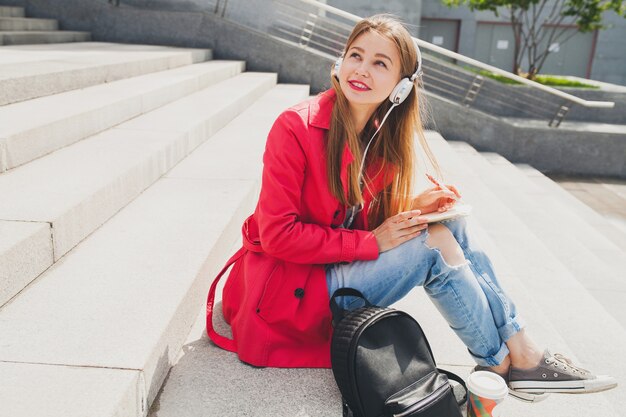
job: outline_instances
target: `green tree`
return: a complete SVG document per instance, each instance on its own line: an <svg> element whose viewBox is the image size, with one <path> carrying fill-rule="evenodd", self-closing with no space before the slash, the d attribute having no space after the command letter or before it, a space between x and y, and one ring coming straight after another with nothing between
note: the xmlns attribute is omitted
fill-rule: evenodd
<svg viewBox="0 0 626 417"><path fill-rule="evenodd" d="M626 16L626 0L440 0L448 7L468 6L472 10L486 10L494 12L497 17L500 12L506 11L511 22L515 40L515 60L513 72L531 79L540 71L548 55L552 52L550 46L556 43L563 44L578 32L566 26L574 25L579 31L584 33L608 28L602 22L602 16L604 12L611 10L622 16ZM524 58L527 59L528 68L524 70L521 66Z"/></svg>

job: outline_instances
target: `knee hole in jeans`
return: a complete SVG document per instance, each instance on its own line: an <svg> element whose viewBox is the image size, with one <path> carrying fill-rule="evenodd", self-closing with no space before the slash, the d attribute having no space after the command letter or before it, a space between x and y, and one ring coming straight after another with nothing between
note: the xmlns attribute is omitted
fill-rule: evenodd
<svg viewBox="0 0 626 417"><path fill-rule="evenodd" d="M428 227L428 236L425 243L431 248L438 248L445 262L451 266L460 266L467 262L465 258L462 250L458 243L448 228L440 224L433 224Z"/></svg>

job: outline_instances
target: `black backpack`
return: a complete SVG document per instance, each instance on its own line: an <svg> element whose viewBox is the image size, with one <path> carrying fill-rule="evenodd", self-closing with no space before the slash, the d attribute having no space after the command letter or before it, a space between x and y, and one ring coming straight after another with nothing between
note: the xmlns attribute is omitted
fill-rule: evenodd
<svg viewBox="0 0 626 417"><path fill-rule="evenodd" d="M437 368L428 342L419 324L408 314L398 310L371 305L359 291L351 288L340 288L331 297L330 304L333 315L334 332L331 345L331 355L332 371L343 398L343 417L419 416L424 417L461 417L460 405L466 402L467 392L464 381L458 375ZM335 299L341 296L352 296L362 298L366 306L348 312L341 310ZM464 391L461 399L457 401L449 379L457 381Z"/></svg>

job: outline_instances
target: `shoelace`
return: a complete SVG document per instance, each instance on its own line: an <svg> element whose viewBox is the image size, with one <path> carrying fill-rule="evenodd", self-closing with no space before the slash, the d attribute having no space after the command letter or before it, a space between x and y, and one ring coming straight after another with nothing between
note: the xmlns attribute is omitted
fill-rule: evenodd
<svg viewBox="0 0 626 417"><path fill-rule="evenodd" d="M563 370L567 370L567 366L574 372L579 372L582 374L587 374L591 373L588 370L575 366L572 361L563 355L559 353L555 353L553 356L545 361L549 364L559 364L563 365ZM550 358L553 361L549 361Z"/></svg>

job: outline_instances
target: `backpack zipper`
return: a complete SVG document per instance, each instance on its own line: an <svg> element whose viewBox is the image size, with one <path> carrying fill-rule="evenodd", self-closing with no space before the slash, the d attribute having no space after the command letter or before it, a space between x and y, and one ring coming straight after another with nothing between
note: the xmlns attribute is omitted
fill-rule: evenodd
<svg viewBox="0 0 626 417"><path fill-rule="evenodd" d="M405 410L398 414L392 415L395 417L403 417L408 415L418 410L422 410L427 408L442 397L450 388L450 386L447 382L438 388L430 395L422 400L417 402Z"/></svg>

